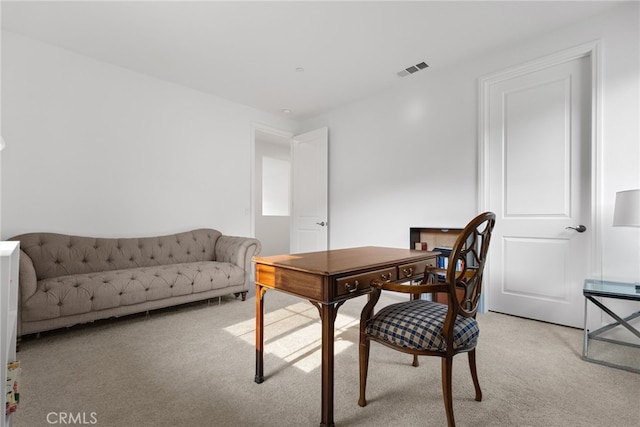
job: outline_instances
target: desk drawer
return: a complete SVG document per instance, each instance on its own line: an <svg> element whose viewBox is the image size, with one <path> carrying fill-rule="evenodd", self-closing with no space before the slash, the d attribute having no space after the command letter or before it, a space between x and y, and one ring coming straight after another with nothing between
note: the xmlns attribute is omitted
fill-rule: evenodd
<svg viewBox="0 0 640 427"><path fill-rule="evenodd" d="M421 278L427 265L432 265L434 264L433 260L419 261L421 262L410 263L398 266L398 276L399 280L404 279L409 280L415 278Z"/></svg>
<svg viewBox="0 0 640 427"><path fill-rule="evenodd" d="M371 281L375 280L392 281L397 280L397 271L395 267L392 267L362 274L338 278L336 282L335 296L341 296L369 289Z"/></svg>

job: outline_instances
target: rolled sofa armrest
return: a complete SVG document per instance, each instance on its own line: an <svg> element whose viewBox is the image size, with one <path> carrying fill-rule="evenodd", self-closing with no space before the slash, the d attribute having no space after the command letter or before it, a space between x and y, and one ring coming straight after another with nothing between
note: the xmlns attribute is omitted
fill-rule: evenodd
<svg viewBox="0 0 640 427"><path fill-rule="evenodd" d="M19 267L19 305L20 305L35 293L37 289L37 278L32 259L27 255L24 251L20 250Z"/></svg>
<svg viewBox="0 0 640 427"><path fill-rule="evenodd" d="M259 240L252 238L222 235L217 240L215 248L215 257L216 261L233 263L245 270L245 285L248 286L249 280L251 273L251 266L252 258L260 253L261 249L261 244Z"/></svg>
<svg viewBox="0 0 640 427"><path fill-rule="evenodd" d="M17 326L17 335L19 338L22 334L22 327L21 314L23 303L37 291L37 278L32 259L23 251L20 249L19 268L18 305L17 309L18 313Z"/></svg>

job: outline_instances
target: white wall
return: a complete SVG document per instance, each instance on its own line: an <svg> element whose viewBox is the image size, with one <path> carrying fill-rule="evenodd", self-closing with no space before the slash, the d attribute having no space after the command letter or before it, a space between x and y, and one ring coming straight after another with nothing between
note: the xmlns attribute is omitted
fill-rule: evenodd
<svg viewBox="0 0 640 427"><path fill-rule="evenodd" d="M0 174L0 240L2 240L2 214L1 210L2 190L2 185L1 172ZM2 55L0 54L0 101L3 96L2 87ZM0 136L5 135L3 134L2 117L2 107L0 102ZM0 166L2 162L2 152L4 148L4 139L3 137L1 142L0 140ZM2 33L0 30L0 53L3 40ZM0 23L2 18L2 4L0 1Z"/></svg>
<svg viewBox="0 0 640 427"><path fill-rule="evenodd" d="M598 39L602 42L602 113L600 151L601 194L596 196L600 213L603 274L609 277L640 281L640 235L638 229L612 229L611 224L615 191L640 187L639 76L639 4L633 1L608 13L563 30L446 68L438 68L438 64L403 79L398 87L346 106L304 123L303 130L327 125L330 130L330 239L333 248L372 244L405 247L409 246L409 226L461 227L477 212L477 82L480 77Z"/></svg>
<svg viewBox="0 0 640 427"><path fill-rule="evenodd" d="M2 125L7 147L2 154L2 239L33 230L96 236L143 236L170 233L198 227L211 227L232 235L250 234L251 180L251 123L261 123L293 132L297 124L250 108L82 56L5 31L2 38Z"/></svg>
<svg viewBox="0 0 640 427"><path fill-rule="evenodd" d="M456 70L429 69L415 79L403 81L400 87L348 106L306 124L311 128L327 125L330 130L330 213L329 218L331 247L335 248L362 245L375 245L409 247L409 226L462 227L476 209L475 81Z"/></svg>
<svg viewBox="0 0 640 427"><path fill-rule="evenodd" d="M616 18L604 23L603 73L602 172L601 202L602 214L602 256L603 276L623 280L634 280L640 283L640 228L612 227L615 191L640 188L640 3L634 2L627 7L620 9Z"/></svg>
<svg viewBox="0 0 640 427"><path fill-rule="evenodd" d="M2 125L7 147L2 154L2 237L38 230L109 236L150 235L209 225L231 234L250 233L250 122L259 122L293 132L328 126L330 135L330 241L333 248L371 244L407 247L409 226L462 226L477 210L477 81L479 77L596 39L602 42L601 194L597 195L600 212L603 273L608 276L640 280L640 230L610 227L616 190L640 187L639 77L638 2L631 2L609 13L564 30L441 70L438 64L400 81L399 86L307 122L299 130L294 123L249 108L113 66L5 32L2 39Z"/></svg>

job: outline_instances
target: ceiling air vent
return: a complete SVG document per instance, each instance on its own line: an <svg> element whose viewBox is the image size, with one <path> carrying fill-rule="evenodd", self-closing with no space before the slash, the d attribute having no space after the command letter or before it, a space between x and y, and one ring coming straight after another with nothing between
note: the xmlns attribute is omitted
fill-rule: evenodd
<svg viewBox="0 0 640 427"><path fill-rule="evenodd" d="M429 66L425 62L421 62L421 63L414 65L411 66L397 73L398 76L403 77L408 76L406 75L412 74L428 67Z"/></svg>

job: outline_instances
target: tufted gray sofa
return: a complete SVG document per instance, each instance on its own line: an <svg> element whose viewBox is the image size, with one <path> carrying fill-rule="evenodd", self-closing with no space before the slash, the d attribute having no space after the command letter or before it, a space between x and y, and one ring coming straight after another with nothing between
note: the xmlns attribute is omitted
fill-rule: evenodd
<svg viewBox="0 0 640 427"><path fill-rule="evenodd" d="M167 236L139 238L93 238L50 233L32 233L16 236L10 239L20 241L18 336L114 317L231 294L240 295L245 299L249 284L252 257L260 252L261 244L257 239L221 235L219 231L211 229L199 229Z"/></svg>

